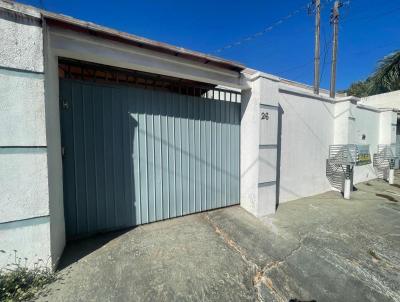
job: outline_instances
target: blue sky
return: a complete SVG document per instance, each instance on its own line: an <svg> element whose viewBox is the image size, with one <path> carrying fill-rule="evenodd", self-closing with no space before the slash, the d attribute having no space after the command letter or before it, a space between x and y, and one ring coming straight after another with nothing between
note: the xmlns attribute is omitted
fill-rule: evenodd
<svg viewBox="0 0 400 302"><path fill-rule="evenodd" d="M308 4L307 0L276 1L266 0L241 1L213 0L191 1L187 0L117 1L87 0L83 1L73 0L24 0L20 2L38 6L43 5L45 9L96 23L134 34L233 60L240 62L250 67L290 79L311 84L313 77L314 17L307 15L306 9L281 23L265 34L220 52L215 52L220 48L243 39L263 30L294 11ZM352 82L366 78L374 69L379 59L393 51L400 49L400 0L352 0L340 10L342 14L339 32L339 44L337 89L347 88ZM322 87L329 88L332 31L328 20L332 3L323 6L321 40Z"/></svg>

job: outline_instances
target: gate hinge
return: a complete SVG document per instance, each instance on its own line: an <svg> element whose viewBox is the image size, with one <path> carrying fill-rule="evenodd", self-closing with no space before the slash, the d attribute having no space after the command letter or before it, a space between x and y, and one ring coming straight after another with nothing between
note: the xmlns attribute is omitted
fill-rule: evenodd
<svg viewBox="0 0 400 302"><path fill-rule="evenodd" d="M62 109L64 110L68 110L69 108L69 102L64 98L61 99Z"/></svg>

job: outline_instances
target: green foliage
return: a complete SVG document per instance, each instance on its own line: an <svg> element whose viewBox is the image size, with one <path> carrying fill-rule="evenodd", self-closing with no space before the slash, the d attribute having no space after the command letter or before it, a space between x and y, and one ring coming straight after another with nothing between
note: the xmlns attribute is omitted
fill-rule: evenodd
<svg viewBox="0 0 400 302"><path fill-rule="evenodd" d="M347 91L346 91L348 95L359 97L363 97L368 96L368 86L367 81L359 81L352 84L351 85Z"/></svg>
<svg viewBox="0 0 400 302"><path fill-rule="evenodd" d="M398 90L400 89L400 51L397 51L383 58L379 63L377 68L373 74L364 81L359 81L352 84L347 91L347 94L359 97L363 97Z"/></svg>
<svg viewBox="0 0 400 302"><path fill-rule="evenodd" d="M369 80L369 90L370 94L375 94L393 91L400 89L400 50L387 56L379 62L378 68Z"/></svg>
<svg viewBox="0 0 400 302"><path fill-rule="evenodd" d="M25 264L21 264L22 259L16 257L16 251L14 251L15 255L15 262L0 270L0 301L10 302L13 301L23 301L32 300L38 292L39 293L44 287L44 286L56 280L56 275L44 265L43 261L39 259L39 262L35 263L33 268L27 268L26 263L27 259L25 257ZM4 251L0 250L0 252L5 253Z"/></svg>

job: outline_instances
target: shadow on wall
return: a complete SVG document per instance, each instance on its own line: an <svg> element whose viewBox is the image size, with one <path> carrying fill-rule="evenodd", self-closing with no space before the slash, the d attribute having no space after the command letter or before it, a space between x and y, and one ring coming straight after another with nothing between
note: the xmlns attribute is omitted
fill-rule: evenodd
<svg viewBox="0 0 400 302"><path fill-rule="evenodd" d="M5 10L0 10L0 18L8 21L29 26L39 26L42 24L35 18L28 18L28 16L26 15L22 16L15 12L13 12Z"/></svg>

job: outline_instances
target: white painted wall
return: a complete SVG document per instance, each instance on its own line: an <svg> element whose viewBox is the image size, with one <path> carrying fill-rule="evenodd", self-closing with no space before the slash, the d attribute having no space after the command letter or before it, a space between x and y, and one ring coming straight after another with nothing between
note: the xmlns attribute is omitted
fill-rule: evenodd
<svg viewBox="0 0 400 302"><path fill-rule="evenodd" d="M371 156L376 152L378 144L394 144L396 137L396 129L397 115L391 110L380 110L356 104L360 100L353 97L347 97L332 99L324 95L316 96L306 89L302 89L285 81L280 81L278 100L283 113L282 117L280 161L280 170L278 170L279 196L279 204L292 200L325 192L332 189L326 175L326 162L330 144L370 144ZM372 164L354 167L354 184L377 177ZM260 169L268 171L273 165L263 166L259 157L260 164L253 164ZM274 160L275 154L267 154L264 159ZM247 133L247 129L242 129L242 136ZM247 140L246 144L255 143ZM272 93L265 91L265 95ZM263 175L259 170L258 175ZM260 100L264 94L260 94ZM364 133L365 139L361 139ZM272 126L269 130L274 131Z"/></svg>
<svg viewBox="0 0 400 302"><path fill-rule="evenodd" d="M361 104L352 109L356 120L356 129L355 138L352 143L357 144L369 144L370 148L371 158L377 151L378 144L385 144L392 145L393 152L395 152L396 133L397 123L397 114L391 110L383 110L372 107L370 107ZM368 165L355 167L354 178L354 184L376 178L377 176L372 164ZM365 140L362 140L363 133L366 137Z"/></svg>
<svg viewBox="0 0 400 302"><path fill-rule="evenodd" d="M354 104L351 100L340 100L335 102L334 111L334 144L348 144L352 139L352 135L354 124L354 117L351 113L351 109Z"/></svg>
<svg viewBox="0 0 400 302"><path fill-rule="evenodd" d="M256 73L248 76L249 85L251 86L251 90L246 90L243 95L242 100L241 139L240 153L241 163L241 206L254 215L258 217L276 212L277 188L278 142L279 106L278 78L262 73ZM263 114L266 118L262 118Z"/></svg>
<svg viewBox="0 0 400 302"><path fill-rule="evenodd" d="M348 142L351 144L366 144L370 145L371 161L373 157L373 154L377 152L377 147L379 143L379 130L380 124L381 112L371 109L360 106L353 105L351 109L351 113L354 118L355 126L353 135L353 139ZM377 178L375 170L372 163L371 164L360 166L356 166L354 169L354 174L353 183L356 184L360 182L367 181L372 179ZM365 139L363 139L363 135L365 135Z"/></svg>
<svg viewBox="0 0 400 302"><path fill-rule="evenodd" d="M332 189L326 175L326 161L329 151L329 146L333 144L370 144L371 156L376 150L378 144L394 142L395 138L395 125L396 115L391 110L388 114L382 110L357 105L359 99L352 97L347 97L332 99L324 95L316 96L310 91L305 88L301 89L297 86L262 73L253 72L248 75L251 90L245 92L242 103L241 146L241 206L258 217L274 212L271 206L275 201L276 196L272 190L261 196L260 183L271 180L275 176L271 171L276 169L277 183L279 187L279 203L325 192ZM281 119L281 127L278 131L278 148L256 148L263 145L263 141L276 132L277 123L270 124L264 129L258 120L261 113L260 106L263 99L276 102L282 112ZM377 178L373 166L369 165L355 167L354 183ZM263 205L270 205L269 210L263 210ZM275 87L266 83L275 82ZM365 133L365 140L361 138ZM273 81L267 79L272 77ZM262 80L258 79L260 75Z"/></svg>
<svg viewBox="0 0 400 302"><path fill-rule="evenodd" d="M326 176L326 160L328 156L329 147L334 141L334 129L335 109L331 99L323 97L317 97L308 92L302 91L282 83L280 90L279 103L283 109L282 120L280 182L280 203L285 202L307 196L318 194L330 190L331 186Z"/></svg>
<svg viewBox="0 0 400 302"><path fill-rule="evenodd" d="M372 106L378 108L387 108L396 109L400 110L400 90L396 91L395 91L367 97L361 98L361 104L366 104L364 105Z"/></svg>
<svg viewBox="0 0 400 302"><path fill-rule="evenodd" d="M379 143L382 144L392 144L396 142L396 134L397 118L397 114L394 112L390 110L386 110L386 111L381 112L380 116L379 133Z"/></svg>
<svg viewBox="0 0 400 302"><path fill-rule="evenodd" d="M45 85L45 94L46 126L48 171L49 177L48 181L49 185L49 191L50 205L49 203L50 219L51 250L52 262L55 266L62 255L66 242L63 197L63 174L61 148L61 135L60 122L59 97L58 59L50 45L51 43L51 35L49 34L48 27L44 24Z"/></svg>
<svg viewBox="0 0 400 302"><path fill-rule="evenodd" d="M388 109L400 110L400 90L396 91L381 94L367 97L361 99L360 104L370 106L375 108ZM381 141L386 143L381 144L392 144L392 148L394 153L396 154L396 140L394 137L394 125L395 123L397 128L397 113L392 113L393 117L392 118L390 139L389 137L389 133L387 129L387 123L384 122L385 119L390 117L385 117L384 118L385 114L382 115L382 124L383 128L382 128L380 133L381 137ZM399 159L396 160L396 168L400 167L399 166ZM400 143L397 142L398 146Z"/></svg>
<svg viewBox="0 0 400 302"><path fill-rule="evenodd" d="M241 128L240 151L240 168L241 174L240 181L241 207L242 207L257 217L256 208L258 200L258 176L259 170L258 165L259 135L259 124L258 120L259 116L259 97L255 93L255 83L250 81L251 89L243 91L241 107Z"/></svg>

